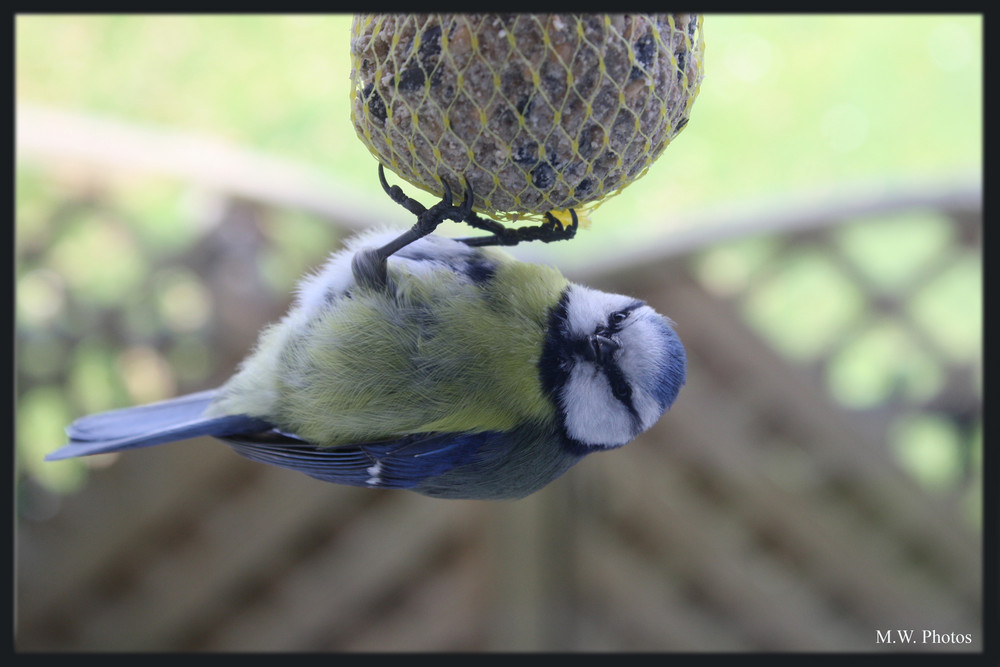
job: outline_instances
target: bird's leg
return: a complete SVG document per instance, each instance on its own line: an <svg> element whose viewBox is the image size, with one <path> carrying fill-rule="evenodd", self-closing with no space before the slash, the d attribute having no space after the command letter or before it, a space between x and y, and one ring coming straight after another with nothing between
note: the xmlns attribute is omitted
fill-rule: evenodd
<svg viewBox="0 0 1000 667"><path fill-rule="evenodd" d="M471 214L472 192L467 186L465 199L461 206L454 206L451 191L447 182L443 178L444 196L440 202L428 209L417 201L405 195L399 186L389 186L385 178L383 165L379 164L378 170L380 182L384 190L392 199L417 216L417 222L408 230L390 242L378 248L361 250L355 256L352 262L352 272L357 283L384 288L387 284L387 261L388 257L413 242L433 232L443 220L463 221Z"/></svg>
<svg viewBox="0 0 1000 667"><path fill-rule="evenodd" d="M556 241L573 239L578 229L579 221L575 209L569 209L572 221L569 226L565 226L550 212L545 213L545 222L539 225L531 227L509 228L494 220L481 218L473 212L463 221L474 227L490 232L490 236L457 239L467 245L472 246L502 245L511 246L527 241L540 241L546 243Z"/></svg>
<svg viewBox="0 0 1000 667"><path fill-rule="evenodd" d="M387 260L389 256L415 241L433 232L442 221L449 220L465 223L476 229L489 232L488 236L456 239L468 245L475 247L494 245L513 246L525 241L537 241L548 242L571 239L575 236L579 222L575 209L570 209L572 223L566 227L550 212L545 212L545 223L531 227L510 228L495 220L481 217L472 211L473 195L471 184L464 178L465 195L461 206L454 206L451 191L447 181L441 179L445 194L440 202L428 209L416 200L407 196L398 185L389 186L384 173L384 166L380 163L378 169L380 184L391 199L418 217L413 227L380 248L360 250L353 259L352 270L356 282L382 288L387 285Z"/></svg>

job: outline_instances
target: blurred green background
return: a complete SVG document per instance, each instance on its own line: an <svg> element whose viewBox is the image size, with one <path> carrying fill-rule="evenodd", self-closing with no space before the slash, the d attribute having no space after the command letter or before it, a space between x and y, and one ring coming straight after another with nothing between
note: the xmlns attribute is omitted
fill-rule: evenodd
<svg viewBox="0 0 1000 667"><path fill-rule="evenodd" d="M706 19L706 79L696 103L692 123L643 179L600 209L598 220L639 219L731 201L817 188L826 189L865 179L947 178L958 172L978 172L982 158L982 18L974 15L778 15L750 16L709 15ZM65 107L146 123L205 133L260 150L312 164L351 186L377 192L371 156L356 138L348 117L350 16L20 16L17 20L17 101Z"/></svg>
<svg viewBox="0 0 1000 667"><path fill-rule="evenodd" d="M978 178L982 167L982 17L975 15L784 15L706 16L706 75L689 124L644 178L594 212L592 227L571 244L545 249L552 261L581 260L678 232L705 211L759 208L788 197L830 199L862 183L885 189L898 184L947 183ZM119 213L112 215L98 207L62 207L64 182L29 161L18 161L16 185L17 463L20 475L55 489L71 489L85 478L85 463L42 464L41 456L63 443L62 427L79 414L168 396L229 374L233 361L218 359L206 330L216 305L198 276L178 261L196 249L202 232L190 210L198 205L184 186L162 179L139 180L112 192ZM308 165L337 182L380 200L374 160L357 139L349 117L349 16L141 16L20 15L16 19L16 103L67 109L134 123L203 135ZM805 256L786 264L744 303L748 320L792 360L809 361L855 316L859 296L822 261ZM832 364L830 392L849 408L870 408L904 393L934 392L941 373L892 328L873 329ZM906 284L947 243L948 225L931 213L843 228L839 246L886 291ZM914 298L910 308L956 361L978 363L981 357L981 258L970 255ZM338 233L326 222L304 214L276 213L261 226L271 248L259 259L264 289L287 295L297 277L335 247ZM918 415L900 427L895 452L914 475L930 486L949 485L964 464L967 436L934 415ZM746 275L768 262L773 247L767 237L718 244L697 257L703 282L721 296L739 291ZM117 350L93 334L112 310L119 314L113 325L133 343ZM976 420L970 451L977 467L982 443ZM403 210L394 224L407 224Z"/></svg>

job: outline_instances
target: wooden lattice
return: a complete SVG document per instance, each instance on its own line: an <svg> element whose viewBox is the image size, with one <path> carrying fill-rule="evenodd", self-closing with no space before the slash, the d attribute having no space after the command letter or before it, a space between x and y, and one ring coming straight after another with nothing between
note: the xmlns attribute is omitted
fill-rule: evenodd
<svg viewBox="0 0 1000 667"><path fill-rule="evenodd" d="M931 411L964 426L982 420L976 355L955 359L904 306L922 286L980 249L978 200L944 196L878 197L832 216L825 208L802 208L768 231L775 250L739 290L723 296L701 274L704 244L677 252L653 247L575 277L601 288L635 293L675 319L690 356L689 380L674 408L654 429L624 449L592 456L550 487L522 501L507 503L438 501L407 493L338 487L243 460L220 443L205 439L130 453L92 472L83 488L64 497L53 496L22 475L16 561L17 645L21 651L84 650L315 651L518 650L782 651L981 650L981 530L959 502L981 479L975 467L944 491L927 488L901 468L887 442L896 418ZM296 197L229 195L217 182L223 204L196 252L168 257L202 278L217 309L201 332L218 355L203 381L216 382L246 350L260 324L282 312L286 297L262 287L252 270L235 280L226 272L252 266L274 239L263 231L276 206L286 210ZM787 258L805 251L819 253L865 295L864 306L836 340L808 358L790 360L747 314L746 302ZM931 394L892 396L874 408L851 410L830 395L829 366L843 347L879 317L891 317L938 366L944 379ZM890 294L875 291L844 251L838 232L862 213L883 215L930 202L949 224L949 247L934 264ZM166 352L171 341L155 336L138 342L123 313L112 307L96 318L71 301L55 327L71 348L99 335L113 345L143 344ZM55 204L53 229L78 206L129 227L113 189L90 188ZM879 644L877 632L912 629L971 635L970 644ZM44 262L45 247L21 248L21 265ZM18 387L23 397L42 381L22 373ZM105 174L109 163L92 154L83 161ZM309 197L308 211L323 210L322 197Z"/></svg>

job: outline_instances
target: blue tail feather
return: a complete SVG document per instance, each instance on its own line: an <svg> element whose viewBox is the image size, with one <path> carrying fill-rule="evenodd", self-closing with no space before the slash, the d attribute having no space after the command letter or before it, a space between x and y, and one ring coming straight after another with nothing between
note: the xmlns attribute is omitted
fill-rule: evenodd
<svg viewBox="0 0 1000 667"><path fill-rule="evenodd" d="M233 415L207 418L202 415L216 394L213 389L151 404L121 409L83 417L72 423L67 429L70 443L46 456L46 460L58 460L73 457L112 452L167 443L202 436L222 436L266 430L271 426L265 421L244 415Z"/></svg>

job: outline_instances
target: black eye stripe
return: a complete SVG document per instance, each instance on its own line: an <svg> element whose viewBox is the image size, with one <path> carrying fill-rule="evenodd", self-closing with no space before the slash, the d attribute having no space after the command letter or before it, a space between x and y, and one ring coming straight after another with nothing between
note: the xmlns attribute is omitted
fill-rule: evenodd
<svg viewBox="0 0 1000 667"><path fill-rule="evenodd" d="M618 331L631 313L633 311L645 305L642 301L636 300L625 307L609 314L606 327L613 332Z"/></svg>
<svg viewBox="0 0 1000 667"><path fill-rule="evenodd" d="M634 420L639 421L638 412L633 401L633 392L624 372L612 358L599 367L606 377L613 395L628 411ZM636 300L623 308L610 314L608 320L608 329L613 333L620 331L631 313L635 310L645 305L642 301Z"/></svg>

